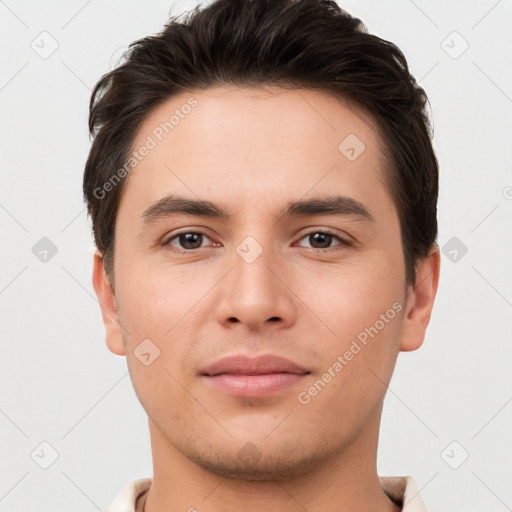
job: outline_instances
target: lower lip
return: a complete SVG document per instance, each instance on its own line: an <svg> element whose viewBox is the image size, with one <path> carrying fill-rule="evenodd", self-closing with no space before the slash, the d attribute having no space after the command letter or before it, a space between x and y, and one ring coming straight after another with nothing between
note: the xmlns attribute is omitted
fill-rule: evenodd
<svg viewBox="0 0 512 512"><path fill-rule="evenodd" d="M295 385L303 380L306 374L281 373L271 373L273 374L251 375L223 374L212 376L203 376L212 387L229 395L242 398L255 398L268 396Z"/></svg>

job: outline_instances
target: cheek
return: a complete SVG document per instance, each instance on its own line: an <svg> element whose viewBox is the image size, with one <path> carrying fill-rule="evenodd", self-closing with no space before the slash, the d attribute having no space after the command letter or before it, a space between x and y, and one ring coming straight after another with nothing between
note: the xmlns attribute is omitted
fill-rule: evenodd
<svg viewBox="0 0 512 512"><path fill-rule="evenodd" d="M179 329L179 323L190 314L194 312L194 307L207 287L208 283L199 277L198 272L178 266L165 268L158 270L141 261L139 265L133 261L127 264L119 264L119 274L123 277L119 281L118 291L120 311L122 315L128 331L134 336L153 337L160 340L170 335L174 330Z"/></svg>
<svg viewBox="0 0 512 512"><path fill-rule="evenodd" d="M314 279L299 280L300 288L297 293L315 316L308 312L313 333L313 323L327 326L328 330L322 329L322 337L317 336L316 347L325 366L311 387L304 390L303 402L311 403L321 411L335 404L344 405L339 415L344 416L348 407L355 416L365 414L378 403L384 394L396 360L400 339L402 317L405 307L402 291L403 276L398 274L392 264L384 265L382 258L379 263L340 268L328 274L324 272L311 275Z"/></svg>
<svg viewBox="0 0 512 512"><path fill-rule="evenodd" d="M323 345L322 354L325 365L297 395L298 407L304 408L311 421L321 418L325 429L335 431L350 424L355 425L363 425L381 404L394 368L398 351L398 340L400 321L399 315L394 316L395 310L383 308L384 313L391 311L386 318L388 323L383 320L369 320L366 312L362 309L347 311L350 321L333 324L337 335L332 337Z"/></svg>
<svg viewBox="0 0 512 512"><path fill-rule="evenodd" d="M385 313L397 301L403 301L403 271L392 256L381 250L374 250L364 254L351 256L338 264L327 264L307 262L300 268L293 268L294 275L288 275L287 279L293 284L292 288L302 306L311 318L315 313L318 322L322 321L330 327L334 338L350 333L354 334L378 320L380 315Z"/></svg>

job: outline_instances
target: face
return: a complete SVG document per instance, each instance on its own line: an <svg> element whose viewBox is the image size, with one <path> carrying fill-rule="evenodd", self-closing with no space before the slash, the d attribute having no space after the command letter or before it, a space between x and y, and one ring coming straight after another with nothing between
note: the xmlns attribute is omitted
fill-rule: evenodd
<svg viewBox="0 0 512 512"><path fill-rule="evenodd" d="M382 402L399 350L412 350L421 344L433 296L407 293L398 215L386 186L382 142L372 119L345 102L318 91L224 86L174 96L150 114L141 126L132 149L149 148L127 177L117 215L114 267L115 295L102 273L101 258L96 259L94 284L103 306L109 350L126 356L135 390L149 418L152 440L164 450L175 450L202 467L222 475L261 479L297 474L354 444L364 431L378 428Z"/></svg>

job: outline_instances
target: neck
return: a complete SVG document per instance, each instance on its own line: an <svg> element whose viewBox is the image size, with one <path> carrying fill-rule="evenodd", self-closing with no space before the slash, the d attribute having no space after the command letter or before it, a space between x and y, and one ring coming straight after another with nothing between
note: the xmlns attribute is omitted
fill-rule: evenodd
<svg viewBox="0 0 512 512"><path fill-rule="evenodd" d="M356 510L360 512L398 512L402 510L382 490L376 468L376 460L380 415L379 409L356 437L338 453L329 456L299 475L282 480L264 481L249 481L220 476L204 469L178 451L151 420L149 420L154 472L153 481L145 503L144 512L204 511L215 512L278 510L282 512L308 511L313 512L338 512L342 510Z"/></svg>

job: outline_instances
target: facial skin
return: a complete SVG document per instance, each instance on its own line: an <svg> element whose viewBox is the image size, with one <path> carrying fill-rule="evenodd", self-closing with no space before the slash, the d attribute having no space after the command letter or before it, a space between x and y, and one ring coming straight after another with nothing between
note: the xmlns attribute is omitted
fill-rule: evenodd
<svg viewBox="0 0 512 512"><path fill-rule="evenodd" d="M141 148L153 130L193 96L198 103L128 175L117 216L114 266L115 290L108 283L100 253L95 256L93 283L102 308L108 349L126 357L135 391L148 415L154 464L153 482L145 507L146 512L189 510L219 510L400 511L382 491L376 471L377 442L383 400L399 351L415 350L422 345L437 289L440 263L438 245L418 267L416 288L407 290L398 215L385 184L385 163L380 136L369 117L329 95L315 91L224 86L174 96L150 114L140 128L132 148ZM310 371L293 385L268 396L252 398L233 397L213 387L200 371L223 356L275 354L291 360ZM340 195L361 202L373 217L373 222L355 214L278 216L288 203ZM172 214L144 223L143 212L169 194L212 203L230 212L230 219L187 214ZM332 367L366 328L385 324L337 371ZM351 133L365 144L365 150L351 162L337 147ZM146 338L161 352L147 367L133 353ZM305 404L298 399L330 369L331 380ZM240 248L254 255L259 246L262 253L249 263ZM328 230L336 237L315 238L313 234ZM187 238L172 235L199 232L207 235ZM336 236L353 244L344 245Z"/></svg>

